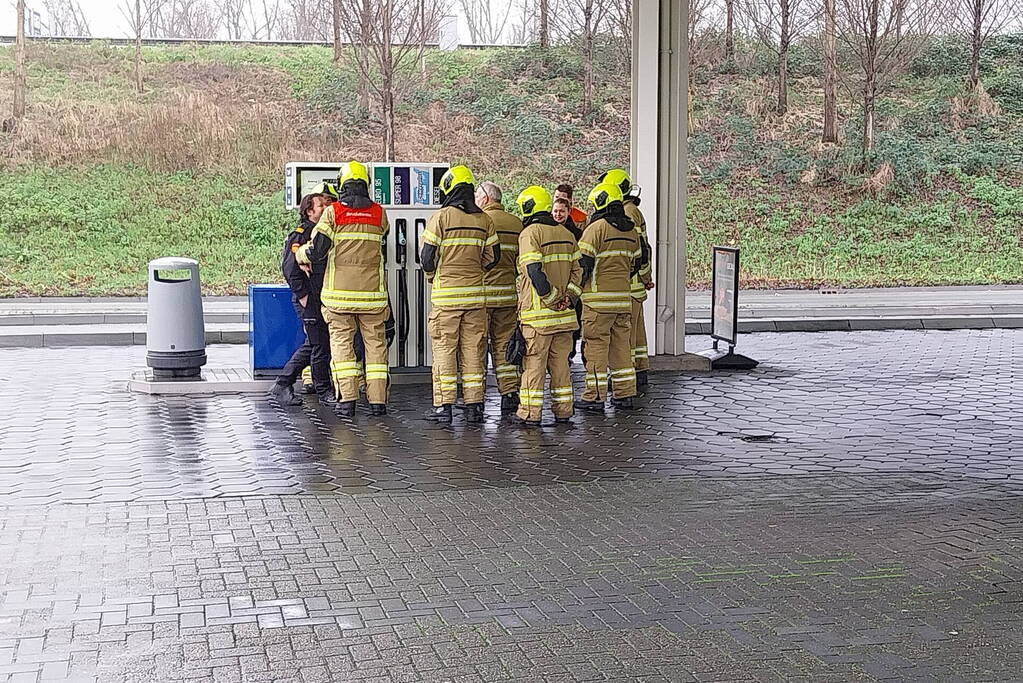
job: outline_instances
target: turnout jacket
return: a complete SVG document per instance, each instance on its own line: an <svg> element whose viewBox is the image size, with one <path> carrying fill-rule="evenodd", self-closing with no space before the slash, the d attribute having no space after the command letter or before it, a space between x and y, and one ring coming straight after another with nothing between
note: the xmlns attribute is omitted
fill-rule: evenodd
<svg viewBox="0 0 1023 683"><path fill-rule="evenodd" d="M500 259L500 246L494 226L489 216L475 205L473 187L469 184L460 184L445 200L444 205L431 216L422 237L420 262L432 287L431 302L436 309L470 310L486 308L484 273L497 265Z"/></svg>
<svg viewBox="0 0 1023 683"><path fill-rule="evenodd" d="M517 301L516 290L517 258L519 251L519 237L524 225L517 217L505 211L500 203L492 202L483 208L484 213L492 220L500 246L500 257L496 265L484 274L484 290L487 308L515 307Z"/></svg>
<svg viewBox="0 0 1023 683"><path fill-rule="evenodd" d="M580 284L583 270L579 263L580 253L575 240L567 228L557 223L548 212L540 212L528 218L519 238L519 267L522 274L518 279L518 308L521 324L534 328L541 334L552 334L558 332L570 332L579 328L574 303L581 293ZM551 307L567 295L571 303L565 310L557 311Z"/></svg>
<svg viewBox="0 0 1023 683"><path fill-rule="evenodd" d="M639 198L626 197L623 203L625 213L633 222L638 235L642 252L638 272L632 277L631 286L631 294L633 299L643 302L647 300L648 294L646 287L652 280L652 265L650 259L650 249L647 234L645 218L639 208Z"/></svg>
<svg viewBox="0 0 1023 683"><path fill-rule="evenodd" d="M300 263L324 263L323 287L321 291L322 305L334 311L346 313L378 313L388 308L388 296L382 247L389 225L385 210L361 192L342 192L342 199L326 209L316 227L312 241L298 250L296 256Z"/></svg>
<svg viewBox="0 0 1023 683"><path fill-rule="evenodd" d="M600 313L626 313L631 311L631 279L638 269L642 254L638 234L632 221L626 216L621 202L615 202L606 209L594 214L579 243L583 271L582 284L582 305Z"/></svg>

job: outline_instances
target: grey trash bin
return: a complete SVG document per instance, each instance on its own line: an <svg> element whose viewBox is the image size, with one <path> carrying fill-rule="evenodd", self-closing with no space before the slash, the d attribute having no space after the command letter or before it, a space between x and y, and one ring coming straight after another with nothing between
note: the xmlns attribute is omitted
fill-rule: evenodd
<svg viewBox="0 0 1023 683"><path fill-rule="evenodd" d="M147 365L152 368L155 378L186 378L199 376L201 367L206 364L205 335L198 262L187 258L168 257L154 260L149 263L147 322Z"/></svg>

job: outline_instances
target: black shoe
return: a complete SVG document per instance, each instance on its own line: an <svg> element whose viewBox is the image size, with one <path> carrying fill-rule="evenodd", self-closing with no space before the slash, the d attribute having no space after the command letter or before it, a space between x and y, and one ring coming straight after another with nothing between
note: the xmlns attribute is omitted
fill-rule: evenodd
<svg viewBox="0 0 1023 683"><path fill-rule="evenodd" d="M567 417L555 417L555 423L558 424L566 424L571 422L571 418Z"/></svg>
<svg viewBox="0 0 1023 683"><path fill-rule="evenodd" d="M371 416L383 416L387 415L387 408L385 404L370 404Z"/></svg>
<svg viewBox="0 0 1023 683"><path fill-rule="evenodd" d="M275 400L282 405L291 406L297 406L302 404L302 400L294 394L293 386L276 383L269 391L270 398Z"/></svg>
<svg viewBox="0 0 1023 683"><path fill-rule="evenodd" d="M440 423L451 423L452 419L452 408L451 404L446 404L446 405L435 407L430 410L425 414L424 418L429 421Z"/></svg>
<svg viewBox="0 0 1023 683"><path fill-rule="evenodd" d="M317 398L321 406L332 408L337 404L336 396L333 390L327 390L329 391L317 392Z"/></svg>
<svg viewBox="0 0 1023 683"><path fill-rule="evenodd" d="M515 393L510 393L501 396L501 412L504 414L513 413L519 408L519 396Z"/></svg>
<svg viewBox="0 0 1023 683"><path fill-rule="evenodd" d="M641 391L646 389L649 383L648 380L648 371L645 370L641 371L637 371L636 375L636 379L637 389Z"/></svg>
<svg viewBox="0 0 1023 683"><path fill-rule="evenodd" d="M315 386L311 383L304 383L302 386L302 393L307 394L307 395L316 393Z"/></svg>
<svg viewBox="0 0 1023 683"><path fill-rule="evenodd" d="M528 420L515 415L514 418L515 423L521 426L528 427L540 427L542 423L540 420Z"/></svg>
<svg viewBox="0 0 1023 683"><path fill-rule="evenodd" d="M574 403L576 408L591 412L597 412L604 413L604 403L601 401L593 401L579 400Z"/></svg>
<svg viewBox="0 0 1023 683"><path fill-rule="evenodd" d="M632 410L635 408L632 396L627 398L617 399L613 399L612 402L613 407L617 410Z"/></svg>
<svg viewBox="0 0 1023 683"><path fill-rule="evenodd" d="M474 404L466 404L465 409L465 417L467 423L484 423L484 408L482 403L476 403Z"/></svg>
<svg viewBox="0 0 1023 683"><path fill-rule="evenodd" d="M339 417L345 417L349 418L355 416L355 409L356 405L355 401L345 401L335 403L335 414Z"/></svg>

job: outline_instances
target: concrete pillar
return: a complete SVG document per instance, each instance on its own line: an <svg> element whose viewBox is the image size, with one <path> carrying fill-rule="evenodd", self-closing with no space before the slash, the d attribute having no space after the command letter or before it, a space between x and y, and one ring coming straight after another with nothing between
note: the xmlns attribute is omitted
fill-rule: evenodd
<svg viewBox="0 0 1023 683"><path fill-rule="evenodd" d="M658 355L681 356L685 354L686 208L688 69L688 0L633 0L632 140L631 149L633 178L642 188L642 208L646 217L655 266L656 295L647 300L646 317L650 350Z"/></svg>

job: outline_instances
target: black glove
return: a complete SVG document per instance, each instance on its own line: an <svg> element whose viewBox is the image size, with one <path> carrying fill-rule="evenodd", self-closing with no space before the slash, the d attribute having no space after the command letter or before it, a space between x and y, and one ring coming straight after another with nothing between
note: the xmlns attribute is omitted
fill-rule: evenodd
<svg viewBox="0 0 1023 683"><path fill-rule="evenodd" d="M517 326L515 332L509 341L506 350L506 363L517 366L522 369L523 361L526 350L526 343L522 333L521 326Z"/></svg>
<svg viewBox="0 0 1023 683"><path fill-rule="evenodd" d="M392 344L396 335L396 326L394 317L389 305L389 314L385 324L385 334L387 347L389 348Z"/></svg>

